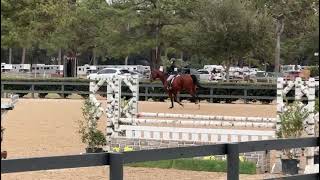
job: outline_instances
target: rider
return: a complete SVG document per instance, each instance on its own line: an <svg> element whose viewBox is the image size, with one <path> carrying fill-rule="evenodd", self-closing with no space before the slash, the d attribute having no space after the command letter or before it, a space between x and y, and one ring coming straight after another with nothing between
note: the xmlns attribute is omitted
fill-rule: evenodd
<svg viewBox="0 0 320 180"><path fill-rule="evenodd" d="M210 76L209 80L215 80L215 76L217 72L216 69L217 68L212 68L214 69L210 72Z"/></svg>
<svg viewBox="0 0 320 180"><path fill-rule="evenodd" d="M167 89L170 90L172 85L171 82L171 81L177 74L176 68L177 69L175 62L175 59L171 59L171 65L168 69L167 72L169 75L169 77L167 79Z"/></svg>

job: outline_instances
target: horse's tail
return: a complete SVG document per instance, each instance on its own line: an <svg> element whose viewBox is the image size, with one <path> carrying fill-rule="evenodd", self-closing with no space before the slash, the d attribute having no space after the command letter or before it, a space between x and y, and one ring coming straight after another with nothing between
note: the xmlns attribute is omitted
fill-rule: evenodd
<svg viewBox="0 0 320 180"><path fill-rule="evenodd" d="M193 75L190 75L192 79L194 84L198 87L200 88L204 88L205 90L205 87L201 86L198 79L195 75L191 74Z"/></svg>

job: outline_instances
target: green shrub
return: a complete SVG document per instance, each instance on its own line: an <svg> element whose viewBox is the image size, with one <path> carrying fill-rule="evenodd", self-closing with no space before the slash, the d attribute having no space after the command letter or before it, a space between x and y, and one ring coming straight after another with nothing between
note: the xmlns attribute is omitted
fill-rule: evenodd
<svg viewBox="0 0 320 180"><path fill-rule="evenodd" d="M284 112L280 114L280 120L281 120L279 132L278 130L277 134L278 138L297 138L301 137L304 129L303 122L309 115L309 112L301 106L300 106L299 102L295 102L287 106L287 110ZM294 159L295 155L294 151L285 148L284 153L289 159Z"/></svg>
<svg viewBox="0 0 320 180"><path fill-rule="evenodd" d="M219 172L226 172L227 170L227 162L223 160L212 160L190 159L178 159L176 160L168 160L156 161L137 163L128 164L128 166L135 167L144 167L155 168L172 169L187 170L198 171ZM246 161L242 162L240 162L240 173L243 174L255 174L256 172L256 167L255 163Z"/></svg>
<svg viewBox="0 0 320 180"><path fill-rule="evenodd" d="M88 100L90 99L86 99L84 103L84 108L83 106L82 111L84 119L78 121L79 127L78 133L81 135L81 139L83 143L87 144L87 147L95 149L100 147L106 145L106 141L105 136L101 131L97 129L97 123L96 114L99 110Z"/></svg>
<svg viewBox="0 0 320 180"><path fill-rule="evenodd" d="M317 66L312 66L308 68L310 71L310 76L312 77L319 76L319 67Z"/></svg>

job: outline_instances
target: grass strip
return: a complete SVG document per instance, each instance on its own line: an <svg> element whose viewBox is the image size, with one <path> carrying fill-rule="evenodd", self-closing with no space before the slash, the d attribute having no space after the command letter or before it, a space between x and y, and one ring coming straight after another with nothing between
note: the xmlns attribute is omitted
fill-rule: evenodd
<svg viewBox="0 0 320 180"><path fill-rule="evenodd" d="M135 163L127 164L127 166L134 167L145 167L154 168L171 169L186 170L197 171L218 172L226 172L227 170L227 162L223 160L211 160L191 159L175 159L177 160L172 160L152 161L139 163ZM240 162L240 174L256 174L256 168L255 163L246 161L242 162Z"/></svg>

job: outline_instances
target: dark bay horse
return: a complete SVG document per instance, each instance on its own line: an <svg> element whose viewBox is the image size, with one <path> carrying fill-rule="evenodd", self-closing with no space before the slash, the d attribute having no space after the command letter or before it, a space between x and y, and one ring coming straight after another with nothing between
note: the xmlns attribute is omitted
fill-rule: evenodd
<svg viewBox="0 0 320 180"><path fill-rule="evenodd" d="M201 87L197 78L195 75L185 74L177 75L174 79L171 86L171 88L169 91L167 88L168 85L167 82L168 75L165 73L159 70L153 69L151 72L151 80L153 80L160 79L162 82L165 90L168 94L171 100L171 105L170 109L174 107L174 101L176 102L183 107L183 105L177 97L180 93L181 91L185 90L192 96L195 101L195 104L198 104L199 102L199 98L197 94L197 87ZM199 104L199 108L200 108L200 104Z"/></svg>

